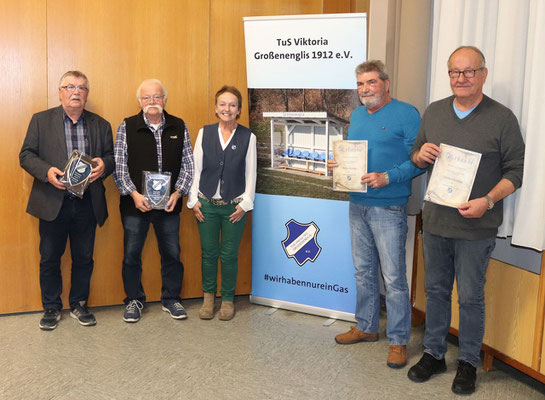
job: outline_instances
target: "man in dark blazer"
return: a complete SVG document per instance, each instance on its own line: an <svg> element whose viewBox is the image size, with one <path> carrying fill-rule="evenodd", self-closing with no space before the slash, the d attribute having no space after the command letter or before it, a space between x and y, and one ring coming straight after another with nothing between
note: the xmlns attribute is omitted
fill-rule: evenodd
<svg viewBox="0 0 545 400"><path fill-rule="evenodd" d="M39 325L42 330L54 330L61 317L62 303L61 299L62 283L60 261L69 236L72 259L71 288L69 296L70 316L78 320L81 325L88 326L97 324L95 317L87 308L91 276L94 264L93 255L96 225L103 225L108 216L103 181L114 169L112 130L110 124L98 115L85 110L89 89L88 78L79 71L68 71L61 77L59 85L59 97L61 106L34 114L30 122L20 153L20 164L34 179L27 208L28 213L39 218L40 248L40 280L42 303L45 311ZM96 164L90 175L90 184L81 199L69 193L61 181L63 170L69 156L75 149L90 156Z"/></svg>

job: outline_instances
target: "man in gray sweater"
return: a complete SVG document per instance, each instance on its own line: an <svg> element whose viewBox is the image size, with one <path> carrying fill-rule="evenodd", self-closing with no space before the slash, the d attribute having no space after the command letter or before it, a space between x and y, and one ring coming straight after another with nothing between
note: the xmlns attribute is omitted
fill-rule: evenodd
<svg viewBox="0 0 545 400"><path fill-rule="evenodd" d="M515 191L522 183L524 156L524 144L517 119L509 109L483 94L482 89L487 77L485 58L480 50L472 46L461 46L451 54L448 61L449 76L453 96L432 103L425 112L417 138L411 150L411 160L417 167L429 169L430 175L435 161L441 154L440 144L446 144L482 154L468 201L455 208L426 201L423 212L423 239L426 270L425 286L426 290L426 324L424 340L424 354L420 361L409 370L408 377L415 382L426 382L432 375L447 371L444 357L447 349L446 341L451 319L451 294L455 276L457 281L460 320L459 329L459 350L457 374L452 385L452 391L457 394L469 394L475 391L476 369L479 362L485 322L484 288L486 271L491 253L495 245L495 237L503 217L502 199Z"/></svg>

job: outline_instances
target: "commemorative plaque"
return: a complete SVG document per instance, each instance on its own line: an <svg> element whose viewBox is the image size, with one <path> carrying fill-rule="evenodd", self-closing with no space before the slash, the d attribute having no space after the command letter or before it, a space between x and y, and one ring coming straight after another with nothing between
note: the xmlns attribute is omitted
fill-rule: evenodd
<svg viewBox="0 0 545 400"><path fill-rule="evenodd" d="M151 208L163 210L166 208L170 196L171 178L171 173L167 172L161 173L162 172L143 171L142 174L143 190L143 194L150 204Z"/></svg>
<svg viewBox="0 0 545 400"><path fill-rule="evenodd" d="M58 180L65 186L67 191L80 198L83 198L84 193L90 183L90 176L93 168L97 166L96 162L92 161L91 157L82 153L76 149L71 154L64 168L64 175Z"/></svg>

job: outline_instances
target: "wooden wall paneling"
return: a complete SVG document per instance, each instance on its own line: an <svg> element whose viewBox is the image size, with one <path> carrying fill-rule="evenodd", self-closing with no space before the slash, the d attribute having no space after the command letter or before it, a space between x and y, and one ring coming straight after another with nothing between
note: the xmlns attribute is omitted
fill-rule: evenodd
<svg viewBox="0 0 545 400"><path fill-rule="evenodd" d="M38 235L38 220L25 212L33 178L19 166L19 154L32 114L45 109L47 105L46 35L46 1L24 0L16 2L1 1L0 5L3 11L0 17L0 77L0 90L3 94L0 98L0 106L2 110L0 117L0 137L2 144L0 148L0 175L2 179L2 189L0 193L0 217L2 224L0 231L0 307L0 313L20 312L41 307L41 302L38 275L39 268Z"/></svg>
<svg viewBox="0 0 545 400"><path fill-rule="evenodd" d="M347 13L351 12L353 0L323 0L323 14L334 13Z"/></svg>
<svg viewBox="0 0 545 400"><path fill-rule="evenodd" d="M483 343L527 366L531 366L534 340L534 333L539 281L539 275L532 273L491 258L486 276L487 281L485 288L486 320ZM452 319L451 326L458 330L459 323L458 298L455 284L452 299Z"/></svg>
<svg viewBox="0 0 545 400"><path fill-rule="evenodd" d="M532 364L532 368L539 371L543 374L545 374L545 334L544 330L545 308L545 253L542 251L541 269L538 298L537 302L536 319L536 327L534 337L534 350Z"/></svg>
<svg viewBox="0 0 545 400"><path fill-rule="evenodd" d="M18 167L18 154L31 114L58 105L58 79L68 69L80 69L88 75L91 87L87 108L101 115L111 122L114 133L123 119L140 111L134 95L136 88L143 79L153 77L161 79L170 93L166 110L186 120L193 143L201 126L214 120L213 94L225 82L240 88L247 106L246 74L242 17L260 15L317 14L329 10L322 0L269 0L257 2L249 0L230 2L223 0L193 2L172 0L150 3L123 0L86 2L82 0L26 1L5 5L0 30L5 38L0 45L3 56L0 66L4 78L1 84L5 93L12 93L0 100L7 111L2 121L5 132L11 132L1 151L7 163L3 163L2 173L8 185L14 179L15 189L0 196L5 224L0 234L2 239L0 272L12 278L0 281L0 313L37 310L41 308L38 275L39 262L37 220L25 213L32 178ZM120 304L124 296L121 278L122 244L123 233L118 210L118 192L111 177L105 181L110 217L104 227L98 229L95 250L95 270L92 281L90 305ZM186 270L182 295L186 297L200 297L200 246L197 227L192 213L186 208L182 214L181 235L182 257ZM154 236L150 235L144 251L144 281L149 300L157 300L160 295L159 257ZM236 293L249 293L251 288L251 221L248 222L240 252L241 271ZM70 274L70 256L68 248L62 262L65 285L63 299L66 305ZM357 4L368 4L367 0L350 1L351 11L361 12ZM248 124L248 114L244 106L241 123ZM14 213L10 207L14 202L18 206Z"/></svg>
<svg viewBox="0 0 545 400"><path fill-rule="evenodd" d="M370 8L370 0L351 0L351 12L366 12L369 16Z"/></svg>
<svg viewBox="0 0 545 400"><path fill-rule="evenodd" d="M59 0L48 3L48 37L49 107L58 105L57 91L58 79L68 69L80 69L89 77L91 88L87 108L101 115L111 122L114 133L124 118L140 111L134 92L142 80L151 77L161 79L169 94L166 109L172 114L183 118L187 124L194 143L198 127L206 118L208 95L208 40L209 2L166 0L159 2L137 2L125 0L87 2L83 1ZM111 177L106 182L110 217L103 228L98 229L95 250L95 269L92 282L90 305L120 304L124 296L121 274L121 265L123 254L123 231L118 210L119 194ZM200 263L200 246L194 218L186 208L182 213L181 231L182 260L185 267L185 276L182 297L201 296ZM143 255L143 280L148 300L159 300L161 287L160 260L154 235L150 231ZM69 276L69 259L67 255L63 261L63 276Z"/></svg>

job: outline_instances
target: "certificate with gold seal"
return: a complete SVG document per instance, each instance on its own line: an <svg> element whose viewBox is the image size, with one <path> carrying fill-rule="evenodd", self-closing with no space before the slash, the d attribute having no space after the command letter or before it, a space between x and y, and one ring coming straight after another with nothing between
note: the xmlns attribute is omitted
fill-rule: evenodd
<svg viewBox="0 0 545 400"><path fill-rule="evenodd" d="M367 173L367 154L368 142L365 140L341 140L333 142L333 157L339 166L333 169L333 190L337 191L352 192L367 192L367 184L361 184L361 177Z"/></svg>
<svg viewBox="0 0 545 400"><path fill-rule="evenodd" d="M433 169L424 198L424 200L432 202L441 205L455 208L468 201L473 185L482 154L442 143L440 144L441 154L435 161Z"/></svg>

